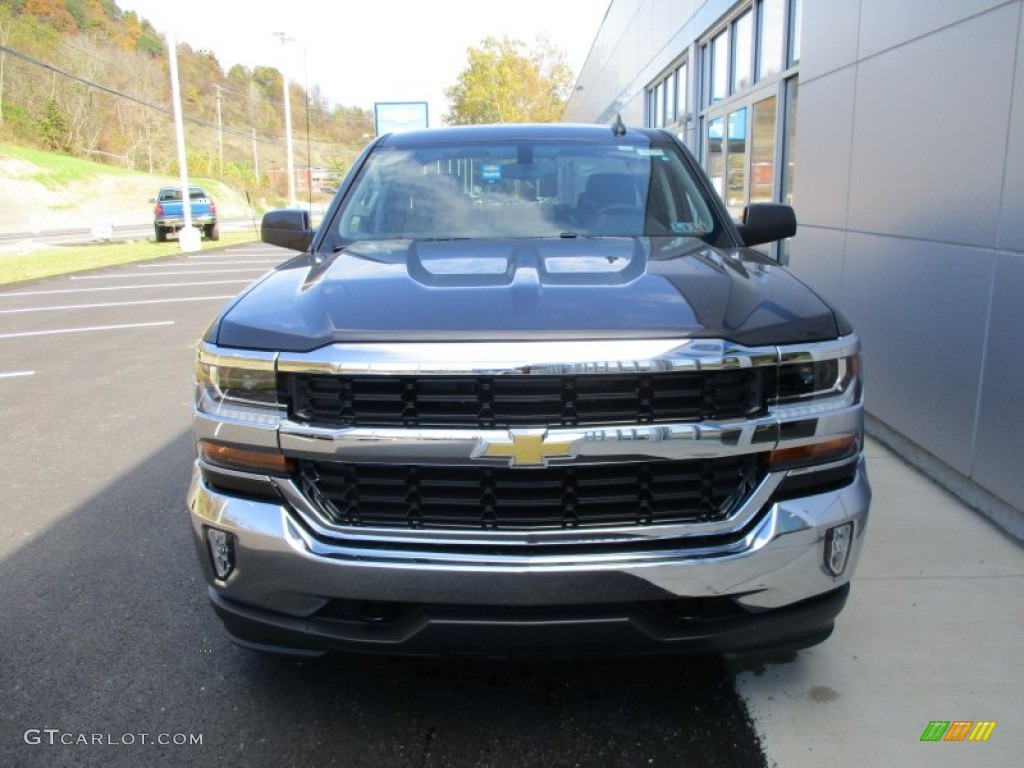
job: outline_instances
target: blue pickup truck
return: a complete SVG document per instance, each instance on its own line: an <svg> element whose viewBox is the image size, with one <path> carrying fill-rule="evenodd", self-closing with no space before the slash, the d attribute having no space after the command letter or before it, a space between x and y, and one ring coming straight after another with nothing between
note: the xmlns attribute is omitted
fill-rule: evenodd
<svg viewBox="0 0 1024 768"><path fill-rule="evenodd" d="M157 242L165 242L169 233L176 233L184 227L185 223L181 187L165 187L159 190L158 196L149 202L155 203L154 216L154 224L155 238ZM199 186L190 186L189 190L192 224L199 229L208 240L219 241L219 228L215 201Z"/></svg>

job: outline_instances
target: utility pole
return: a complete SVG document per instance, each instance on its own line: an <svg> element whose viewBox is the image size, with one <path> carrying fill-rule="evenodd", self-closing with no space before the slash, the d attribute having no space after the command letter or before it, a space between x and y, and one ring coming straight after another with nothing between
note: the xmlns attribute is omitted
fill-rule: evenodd
<svg viewBox="0 0 1024 768"><path fill-rule="evenodd" d="M303 50L304 74L304 84L306 135L307 163L306 181L307 187L307 197L310 208L310 215L312 215L312 209L313 181L312 177L313 169L313 163L311 154L310 131L310 108L309 101L308 68L307 49L304 45Z"/></svg>
<svg viewBox="0 0 1024 768"><path fill-rule="evenodd" d="M249 89L249 107L252 138L253 164L253 174L254 182L259 188L259 166L255 125L254 112L254 94L255 84L252 78L250 78Z"/></svg>
<svg viewBox="0 0 1024 768"><path fill-rule="evenodd" d="M293 208L297 207L295 192L295 175L294 166L291 119L290 98L286 62L287 57L285 54L282 58L282 71L284 99L286 146L286 160L288 180L288 194L289 206ZM272 33L281 40L283 52L287 42L291 42L293 38L289 37L283 32Z"/></svg>
<svg viewBox="0 0 1024 768"><path fill-rule="evenodd" d="M217 93L216 98L217 141L218 145L219 173L223 178L223 132L221 107L222 93L222 87L218 84L214 84Z"/></svg>
<svg viewBox="0 0 1024 768"><path fill-rule="evenodd" d="M6 54L6 47L4 50L0 50L0 126L3 126L3 101L4 79L4 70ZM12 20L8 16L5 26L0 23L0 45L6 46L10 35Z"/></svg>
<svg viewBox="0 0 1024 768"><path fill-rule="evenodd" d="M171 81L175 129L184 220L184 226L179 232L179 246L182 251L191 252L200 250L200 234L192 225L190 190L188 180L188 172L180 94L176 47L176 37L172 26L168 31L169 64Z"/></svg>

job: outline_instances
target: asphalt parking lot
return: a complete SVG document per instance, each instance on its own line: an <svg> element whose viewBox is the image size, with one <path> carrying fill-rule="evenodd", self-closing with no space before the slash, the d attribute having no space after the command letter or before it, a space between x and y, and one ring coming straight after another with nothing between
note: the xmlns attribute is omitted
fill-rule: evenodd
<svg viewBox="0 0 1024 768"><path fill-rule="evenodd" d="M230 297L286 256L281 250L243 245L231 251L215 251L70 275L5 287L0 292L0 384L4 390L0 411L8 438L4 441L5 467L18 469L15 486L22 504L33 507L32 516L4 515L0 521L0 558L16 550L30 529L58 520L62 511L52 495L73 482L77 495L100 489L122 468L165 442L168 432L180 432L188 427L189 382L193 345L207 323ZM167 391L173 392L176 402L168 408ZM114 456L124 463L111 467Z"/></svg>
<svg viewBox="0 0 1024 768"><path fill-rule="evenodd" d="M1024 748L1024 549L873 440L868 443L869 468L875 495L865 548L849 603L831 640L813 649L758 665L685 660L508 664L425 662L343 657L314 662L267 659L230 645L209 609L188 532L184 506L190 460L191 363L196 339L224 301L289 254L256 244L5 287L0 292L0 411L5 491L0 510L0 765L510 765L829 766L1019 765ZM921 742L930 721L989 721L997 723L986 742ZM202 744L143 744L139 735L202 736ZM47 729L58 732L56 744L46 743ZM100 735L106 743L81 744Z"/></svg>

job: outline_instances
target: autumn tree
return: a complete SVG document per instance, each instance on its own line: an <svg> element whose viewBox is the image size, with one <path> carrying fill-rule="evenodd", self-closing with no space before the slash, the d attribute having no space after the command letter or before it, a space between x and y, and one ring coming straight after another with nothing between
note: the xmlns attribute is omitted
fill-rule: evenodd
<svg viewBox="0 0 1024 768"><path fill-rule="evenodd" d="M488 37L477 47L467 49L468 65L459 75L455 84L444 90L450 109L443 119L450 124L541 122L556 122L560 119L573 82L573 74L565 59L565 54L542 36L529 48L521 41Z"/></svg>
<svg viewBox="0 0 1024 768"><path fill-rule="evenodd" d="M70 150L69 125L60 105L55 99L49 99L42 116L38 123L39 134L45 148L54 151L66 153Z"/></svg>
<svg viewBox="0 0 1024 768"><path fill-rule="evenodd" d="M27 0L24 6L24 12L39 19L43 20L54 29L60 32L76 29L76 22L74 17L69 11L65 3L58 0Z"/></svg>
<svg viewBox="0 0 1024 768"><path fill-rule="evenodd" d="M166 45L154 28L135 12L120 10L116 0L0 0L0 142L32 146L155 173L177 172ZM274 67L235 65L226 74L215 54L178 42L178 65L187 132L187 161L192 172L217 173L237 186L262 186L267 171L285 166L282 74ZM344 170L373 133L373 115L360 108L335 106L315 83L310 87L291 80L288 87L298 163Z"/></svg>

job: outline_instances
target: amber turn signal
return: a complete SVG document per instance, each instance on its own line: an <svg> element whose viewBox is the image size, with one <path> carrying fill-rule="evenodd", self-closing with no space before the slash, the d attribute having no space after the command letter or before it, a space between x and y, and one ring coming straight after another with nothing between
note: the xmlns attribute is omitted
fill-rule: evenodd
<svg viewBox="0 0 1024 768"><path fill-rule="evenodd" d="M775 471L789 469L831 462L850 457L856 453L858 446L858 436L851 435L813 444L771 451L768 456L768 469Z"/></svg>
<svg viewBox="0 0 1024 768"><path fill-rule="evenodd" d="M203 441L200 445L200 455L203 460L219 466L247 471L255 471L274 474L291 474L296 468L293 460L277 452L263 452Z"/></svg>

